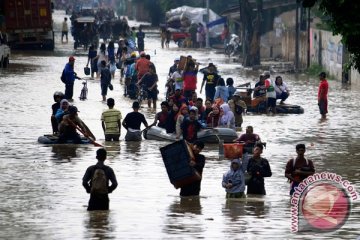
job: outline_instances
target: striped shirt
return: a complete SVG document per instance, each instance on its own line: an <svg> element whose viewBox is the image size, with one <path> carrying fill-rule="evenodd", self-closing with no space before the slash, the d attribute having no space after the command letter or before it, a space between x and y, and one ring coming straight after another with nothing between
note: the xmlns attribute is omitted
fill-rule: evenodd
<svg viewBox="0 0 360 240"><path fill-rule="evenodd" d="M114 109L110 109L106 110L102 113L101 120L104 121L106 127L105 134L118 134L120 133L119 128L122 125L118 126L118 121L120 121L121 123L122 116L120 111L116 109L112 108Z"/></svg>

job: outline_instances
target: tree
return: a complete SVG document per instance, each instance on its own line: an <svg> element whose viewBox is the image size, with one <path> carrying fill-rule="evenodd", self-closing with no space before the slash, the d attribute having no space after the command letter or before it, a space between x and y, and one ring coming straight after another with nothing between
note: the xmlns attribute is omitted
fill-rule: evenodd
<svg viewBox="0 0 360 240"><path fill-rule="evenodd" d="M326 23L330 26L330 28L335 35L338 34L342 36L342 41L345 46L350 54L350 58L349 67L351 66L360 71L360 13L359 15L360 7L360 2L351 0L302 0L303 7L312 7L315 5L322 12L324 17L327 17Z"/></svg>
<svg viewBox="0 0 360 240"><path fill-rule="evenodd" d="M255 14L251 5L248 0L239 0L240 12L242 27L245 28L244 44L245 46L245 54L243 57L243 66L247 67L248 66L260 65L260 46L261 34L260 29L262 16L263 2L262 0L256 0L256 8L257 10Z"/></svg>

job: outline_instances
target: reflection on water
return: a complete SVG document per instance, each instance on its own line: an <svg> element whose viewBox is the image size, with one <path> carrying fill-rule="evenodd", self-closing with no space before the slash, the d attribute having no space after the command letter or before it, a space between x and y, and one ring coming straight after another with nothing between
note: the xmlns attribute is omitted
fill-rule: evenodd
<svg viewBox="0 0 360 240"><path fill-rule="evenodd" d="M171 235L185 233L189 235L193 235L194 233L198 233L203 231L202 226L199 222L198 215L202 215L202 209L200 201L202 199L199 197L181 197L175 199L173 203L170 205L169 210L164 223L165 228L163 231L168 234L173 234Z"/></svg>
<svg viewBox="0 0 360 240"><path fill-rule="evenodd" d="M75 145L64 145L56 144L52 146L51 146L53 154L54 153L53 157L54 159L71 161L71 157L72 158L78 157L77 156L76 150L77 150L79 146Z"/></svg>
<svg viewBox="0 0 360 240"><path fill-rule="evenodd" d="M87 239L117 239L113 232L116 232L116 226L111 220L111 215L112 215L111 211L87 211L88 217L85 221L84 225L86 226L85 237Z"/></svg>

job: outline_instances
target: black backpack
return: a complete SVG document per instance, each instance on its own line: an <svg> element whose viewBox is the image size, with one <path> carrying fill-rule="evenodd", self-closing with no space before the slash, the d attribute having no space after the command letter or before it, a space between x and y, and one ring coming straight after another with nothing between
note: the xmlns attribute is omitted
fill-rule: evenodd
<svg viewBox="0 0 360 240"><path fill-rule="evenodd" d="M235 113L238 114L242 114L243 112L243 108L240 106L235 104Z"/></svg>
<svg viewBox="0 0 360 240"><path fill-rule="evenodd" d="M67 82L66 76L65 73L65 69L64 69L60 78L63 83L66 84Z"/></svg>

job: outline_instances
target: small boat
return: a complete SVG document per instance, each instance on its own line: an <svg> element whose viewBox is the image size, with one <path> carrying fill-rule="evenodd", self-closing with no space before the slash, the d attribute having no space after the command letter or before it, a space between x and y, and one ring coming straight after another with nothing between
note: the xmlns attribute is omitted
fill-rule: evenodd
<svg viewBox="0 0 360 240"><path fill-rule="evenodd" d="M288 104L283 104L279 105L276 105L276 111L277 113L290 114L302 114L304 113L304 109L301 106ZM255 107L249 106L247 106L247 112L261 113L265 113L266 112L265 107L259 105Z"/></svg>
<svg viewBox="0 0 360 240"><path fill-rule="evenodd" d="M208 128L206 129L202 129L198 132L197 136L198 140L200 140L206 143L219 143L219 139L220 140L226 143L231 143L234 139L238 138L238 136L235 130L228 128ZM165 129L155 126L154 126L149 129L145 130L144 130L143 134L144 138L148 140L167 141L176 141L180 139L176 139L176 134L174 133L167 133Z"/></svg>
<svg viewBox="0 0 360 240"><path fill-rule="evenodd" d="M46 135L41 136L38 138L38 142L42 144L61 144L57 142L59 138L57 135L48 134L44 134ZM80 144L87 144L91 143L90 140L82 136L81 135L81 139L82 143ZM63 144L74 144L74 142L69 140L69 141L65 143L60 143Z"/></svg>

